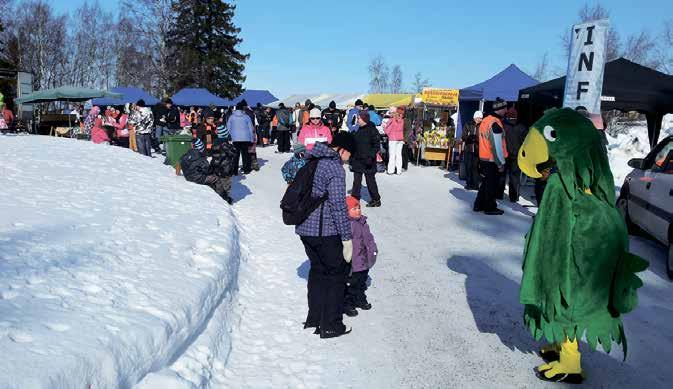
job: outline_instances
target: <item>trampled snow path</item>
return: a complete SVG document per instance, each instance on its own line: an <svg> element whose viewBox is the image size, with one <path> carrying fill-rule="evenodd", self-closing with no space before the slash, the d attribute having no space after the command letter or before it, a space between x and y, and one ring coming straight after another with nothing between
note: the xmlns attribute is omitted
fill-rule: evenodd
<svg viewBox="0 0 673 389"><path fill-rule="evenodd" d="M513 387L546 387L532 375L532 368L541 362L533 353L537 346L521 325L522 308L518 303L522 244L531 219L528 209L504 203L505 215L499 218L473 214L470 209L476 192L465 192L452 175L448 178L437 168L413 168L403 176L378 175L383 201L383 208L365 211L380 248L379 261L371 273L372 285L368 292L373 309L345 322L354 328L350 336L324 341L300 327L306 313L306 280L308 268L303 247L291 228L282 225L278 203L285 187L278 169L289 156L279 156L268 148L258 150L260 158L266 160L261 172L252 174L235 186L235 211L251 253L250 260L241 264L239 301L235 311L242 318L232 334L232 350L222 374L217 374L211 383L213 387L239 388L360 387L380 388ZM621 351L608 354L586 351L583 355L588 387L665 387L673 377L668 365L672 359L673 285L665 277L663 248L646 240L633 238L634 250L652 261L652 268L645 273L640 307L625 320L629 338L629 359L623 364Z"/></svg>
<svg viewBox="0 0 673 389"><path fill-rule="evenodd" d="M365 211L381 250L368 295L375 308L345 322L353 327L352 335L324 341L300 328L306 313L306 254L292 229L281 224L278 203L285 187L278 170L287 157L274 154L272 148L258 150L261 159L267 160L261 171L234 184L235 217L210 189L187 183L155 159L148 159L116 148L48 137L0 137L0 351L0 387L131 387L144 377L138 388L237 388L362 387L381 388L546 387L533 377L531 369L540 362L532 353L537 347L521 325L521 308L517 299L523 237L531 221L527 208L505 205L506 214L500 218L473 214L470 210L474 195L437 168L415 168L399 178L378 174L384 207ZM590 387L666 387L673 378L669 365L673 357L673 285L665 277L663 248L645 239L632 238L633 250L651 261L638 309L626 319L630 358L623 364L619 350L611 355L585 350L583 357Z"/></svg>

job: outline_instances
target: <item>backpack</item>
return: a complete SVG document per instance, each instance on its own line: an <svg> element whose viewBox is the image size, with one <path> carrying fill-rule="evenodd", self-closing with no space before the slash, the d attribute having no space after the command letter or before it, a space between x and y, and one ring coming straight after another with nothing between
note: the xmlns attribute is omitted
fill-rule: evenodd
<svg viewBox="0 0 673 389"><path fill-rule="evenodd" d="M278 110L276 116L277 114L278 122L279 124L285 127L289 127L289 112L286 110Z"/></svg>
<svg viewBox="0 0 673 389"><path fill-rule="evenodd" d="M311 214L314 211L324 203L328 197L327 193L320 198L316 198L312 196L313 183L319 160L320 159L312 159L297 172L294 180L287 189L281 201L280 206L282 212L283 222L287 225L301 225Z"/></svg>

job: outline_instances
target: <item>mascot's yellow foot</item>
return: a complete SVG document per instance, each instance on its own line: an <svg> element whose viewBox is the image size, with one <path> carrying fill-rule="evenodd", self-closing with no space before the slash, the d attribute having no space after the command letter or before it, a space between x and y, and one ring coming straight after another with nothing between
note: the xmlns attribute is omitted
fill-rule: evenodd
<svg viewBox="0 0 673 389"><path fill-rule="evenodd" d="M560 347L559 360L544 364L537 368L538 376L541 380L559 382L578 384L583 381L583 376L581 366L581 355L578 350L578 344L576 338L573 342L567 340L562 343Z"/></svg>

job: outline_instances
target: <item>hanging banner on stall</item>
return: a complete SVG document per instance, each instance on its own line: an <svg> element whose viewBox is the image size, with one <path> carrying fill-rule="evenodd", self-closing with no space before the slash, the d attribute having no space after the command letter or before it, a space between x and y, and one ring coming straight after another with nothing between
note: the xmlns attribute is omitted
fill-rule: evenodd
<svg viewBox="0 0 673 389"><path fill-rule="evenodd" d="M602 19L595 21L574 25L571 31L571 42L563 106L573 108L584 105L590 113L600 114L603 79L607 50L607 40L609 28L609 20Z"/></svg>
<svg viewBox="0 0 673 389"><path fill-rule="evenodd" d="M422 92L422 102L428 105L453 106L458 106L458 98L459 90L457 89L424 88Z"/></svg>

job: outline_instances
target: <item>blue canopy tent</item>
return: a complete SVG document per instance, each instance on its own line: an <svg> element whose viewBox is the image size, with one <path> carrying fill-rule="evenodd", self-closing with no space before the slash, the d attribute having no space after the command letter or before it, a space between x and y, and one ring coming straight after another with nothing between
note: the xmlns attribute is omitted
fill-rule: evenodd
<svg viewBox="0 0 673 389"><path fill-rule="evenodd" d="M91 101L91 105L102 106L119 106L128 103L134 103L141 99L143 99L148 106L157 104L159 100L141 89L133 87L116 87L110 90L123 96L116 98L106 97L96 98Z"/></svg>
<svg viewBox="0 0 673 389"><path fill-rule="evenodd" d="M499 97L509 102L517 102L519 90L533 86L540 83L521 70L516 65L512 64L489 79L485 81L463 89L459 91L459 114L457 126L456 136L462 135L462 123L471 121L474 112L478 110L481 102L493 102Z"/></svg>
<svg viewBox="0 0 673 389"><path fill-rule="evenodd" d="M189 106L206 107L211 105L211 104L217 107L223 107L229 105L228 101L218 96L213 94L204 88L184 88L172 96L172 100L175 105L184 106Z"/></svg>
<svg viewBox="0 0 673 389"><path fill-rule="evenodd" d="M250 107L254 107L259 103L264 106L270 103L279 100L267 90L246 90L244 93L232 100L227 100L227 105L231 106L235 105L242 100L246 100L246 101Z"/></svg>

